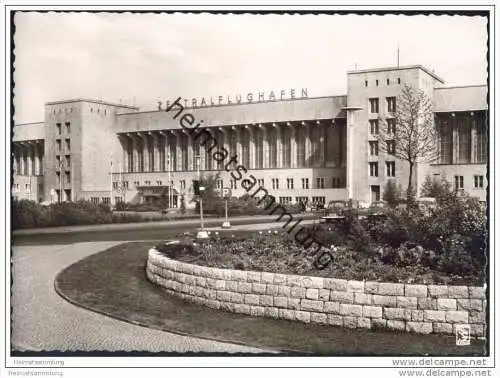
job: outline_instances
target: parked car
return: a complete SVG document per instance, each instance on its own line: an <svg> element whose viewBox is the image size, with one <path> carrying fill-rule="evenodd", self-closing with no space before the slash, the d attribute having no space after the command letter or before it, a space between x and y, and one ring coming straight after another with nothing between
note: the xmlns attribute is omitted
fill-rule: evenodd
<svg viewBox="0 0 500 378"><path fill-rule="evenodd" d="M321 221L328 223L335 222L341 220L345 218L345 212L349 207L348 202L341 200L333 200L328 203L324 216L321 217Z"/></svg>

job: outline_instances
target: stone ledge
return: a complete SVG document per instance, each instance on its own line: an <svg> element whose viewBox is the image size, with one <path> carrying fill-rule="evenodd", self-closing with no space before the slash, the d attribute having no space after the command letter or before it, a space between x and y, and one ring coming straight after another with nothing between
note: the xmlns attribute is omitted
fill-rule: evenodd
<svg viewBox="0 0 500 378"><path fill-rule="evenodd" d="M350 328L379 328L416 333L455 334L457 324L471 324L471 336L484 337L486 326L486 296L484 287L433 285L420 285L348 280L262 272L246 271L200 266L173 260L151 248L146 266L146 277L153 283L160 286L168 293L189 301L215 309L255 316L259 316Z"/></svg>

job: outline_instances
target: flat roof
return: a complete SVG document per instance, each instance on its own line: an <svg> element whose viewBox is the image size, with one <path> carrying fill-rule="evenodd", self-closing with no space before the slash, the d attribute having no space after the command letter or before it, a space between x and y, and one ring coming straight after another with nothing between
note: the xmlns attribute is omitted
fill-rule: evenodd
<svg viewBox="0 0 500 378"><path fill-rule="evenodd" d="M433 72L425 67L421 65L410 65L408 66L399 66L382 68L366 69L360 70L348 71L347 74L351 74L366 73L373 72L394 71L400 70L415 69L420 69L422 70L434 78L444 84L444 80Z"/></svg>
<svg viewBox="0 0 500 378"><path fill-rule="evenodd" d="M79 98L75 98L77 99L68 99L49 102L46 102L45 105L53 105L66 103L79 102L86 102L112 106L138 110L139 108L137 107L123 104L119 104L110 102L106 102L101 100L89 99Z"/></svg>

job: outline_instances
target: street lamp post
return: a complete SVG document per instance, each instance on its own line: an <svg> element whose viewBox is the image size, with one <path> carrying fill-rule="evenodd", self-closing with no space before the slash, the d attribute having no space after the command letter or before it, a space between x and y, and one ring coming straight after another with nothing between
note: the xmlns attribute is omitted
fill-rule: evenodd
<svg viewBox="0 0 500 378"><path fill-rule="evenodd" d="M208 232L204 229L203 210L203 205L202 192L205 188L204 187L200 185L199 189L200 191L199 197L200 217L200 229L197 233L197 238L208 238ZM196 155L197 169L197 177L201 185L201 176L200 169L201 157L200 155Z"/></svg>

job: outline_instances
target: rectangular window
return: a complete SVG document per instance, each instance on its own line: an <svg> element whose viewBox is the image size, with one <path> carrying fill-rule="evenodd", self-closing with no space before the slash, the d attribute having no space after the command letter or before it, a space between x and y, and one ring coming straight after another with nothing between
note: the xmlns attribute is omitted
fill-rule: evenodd
<svg viewBox="0 0 500 378"><path fill-rule="evenodd" d="M325 202L325 197L323 196L313 196L312 198L312 202L318 204L323 204L324 206Z"/></svg>
<svg viewBox="0 0 500 378"><path fill-rule="evenodd" d="M158 186L162 186L162 181L158 180L156 182L157 187Z"/></svg>
<svg viewBox="0 0 500 378"><path fill-rule="evenodd" d="M307 204L308 200L308 197L306 196L298 196L294 198L297 203Z"/></svg>
<svg viewBox="0 0 500 378"><path fill-rule="evenodd" d="M464 187L464 177L459 175L456 175L454 176L455 180L455 189L458 190L463 189Z"/></svg>
<svg viewBox="0 0 500 378"><path fill-rule="evenodd" d="M110 197L102 197L101 200L102 198L102 203L106 204L110 204Z"/></svg>
<svg viewBox="0 0 500 378"><path fill-rule="evenodd" d="M340 188L341 186L341 181L339 177L333 177L332 180L332 188Z"/></svg>
<svg viewBox="0 0 500 378"><path fill-rule="evenodd" d="M237 189L237 180L233 179L231 179L230 182L230 188L233 189Z"/></svg>
<svg viewBox="0 0 500 378"><path fill-rule="evenodd" d="M379 99L377 98L371 98L369 99L370 107L370 112L373 113L378 113L379 111Z"/></svg>
<svg viewBox="0 0 500 378"><path fill-rule="evenodd" d="M274 178L276 179L272 179L272 188L275 189L279 189L279 179Z"/></svg>
<svg viewBox="0 0 500 378"><path fill-rule="evenodd" d="M185 180L180 180L180 186L181 190L185 190L186 188L186 184Z"/></svg>
<svg viewBox="0 0 500 378"><path fill-rule="evenodd" d="M57 135L61 135L61 130L62 132L61 127L61 123L57 123L56 126L57 131Z"/></svg>
<svg viewBox="0 0 500 378"><path fill-rule="evenodd" d="M145 182L145 186L150 186L151 185L151 181L147 180Z"/></svg>
<svg viewBox="0 0 500 378"><path fill-rule="evenodd" d="M66 128L66 133L69 134L70 134L70 122L66 122L65 124Z"/></svg>
<svg viewBox="0 0 500 378"><path fill-rule="evenodd" d="M476 127L475 155L475 163L485 163L487 160L488 147L487 132L486 122L483 114L481 113L479 117L477 118Z"/></svg>
<svg viewBox="0 0 500 378"><path fill-rule="evenodd" d="M395 162L393 161L389 161L391 162L386 162L386 176L391 177L395 177Z"/></svg>
<svg viewBox="0 0 500 378"><path fill-rule="evenodd" d="M258 179L257 182L259 186L263 187L264 185L264 179Z"/></svg>
<svg viewBox="0 0 500 378"><path fill-rule="evenodd" d="M61 168L61 158L58 154L58 156L56 156L56 169Z"/></svg>
<svg viewBox="0 0 500 378"><path fill-rule="evenodd" d="M370 155L373 156L378 156L378 141L371 141L369 142L370 150Z"/></svg>
<svg viewBox="0 0 500 378"><path fill-rule="evenodd" d="M305 189L309 189L309 179L307 178L302 178L302 188Z"/></svg>
<svg viewBox="0 0 500 378"><path fill-rule="evenodd" d="M285 205L290 203L292 199L292 197L279 197L279 200L280 204Z"/></svg>
<svg viewBox="0 0 500 378"><path fill-rule="evenodd" d="M458 163L471 163L471 120L466 116L462 116L460 117L456 117L457 130L458 138Z"/></svg>
<svg viewBox="0 0 500 378"><path fill-rule="evenodd" d="M91 197L91 202L94 204L98 204L99 202L99 198L97 197Z"/></svg>
<svg viewBox="0 0 500 378"><path fill-rule="evenodd" d="M140 182L138 181L134 181L134 185L137 189L138 186L140 186Z"/></svg>
<svg viewBox="0 0 500 378"><path fill-rule="evenodd" d="M373 135L378 135L379 133L379 121L376 119L369 121L370 127L370 134Z"/></svg>
<svg viewBox="0 0 500 378"><path fill-rule="evenodd" d="M60 139L56 139L56 150L57 152L61 152L61 141Z"/></svg>
<svg viewBox="0 0 500 378"><path fill-rule="evenodd" d="M66 183L70 183L71 181L71 173L69 172L65 172L66 179Z"/></svg>
<svg viewBox="0 0 500 378"><path fill-rule="evenodd" d="M437 125L439 136L439 162L442 164L452 164L452 153L453 145L452 140L453 140L451 124L448 118L441 117L437 116Z"/></svg>
<svg viewBox="0 0 500 378"><path fill-rule="evenodd" d="M65 165L67 169L68 167L68 170L71 166L71 160L70 155L65 155Z"/></svg>
<svg viewBox="0 0 500 378"><path fill-rule="evenodd" d="M217 189L222 189L223 187L223 181L224 180L220 179L218 180L217 181Z"/></svg>
<svg viewBox="0 0 500 378"><path fill-rule="evenodd" d="M376 185L372 185L374 186L371 186L371 201L374 202L380 201L380 186Z"/></svg>
<svg viewBox="0 0 500 378"><path fill-rule="evenodd" d="M388 140L387 142L386 140L387 148L387 154L394 155L395 153L395 147L396 145L395 140Z"/></svg>
<svg viewBox="0 0 500 378"><path fill-rule="evenodd" d="M396 130L396 121L394 118L390 118L386 120L387 122L387 133L390 134L395 134Z"/></svg>
<svg viewBox="0 0 500 378"><path fill-rule="evenodd" d="M370 176L373 177L378 177L378 162L370 162L369 164L370 172Z"/></svg>
<svg viewBox="0 0 500 378"><path fill-rule="evenodd" d="M294 189L294 185L293 178L287 178L287 189Z"/></svg>
<svg viewBox="0 0 500 378"><path fill-rule="evenodd" d="M123 198L121 197L115 197L115 203L119 203L123 202Z"/></svg>
<svg viewBox="0 0 500 378"><path fill-rule="evenodd" d="M319 189L324 189L324 178L317 177L316 180L316 188Z"/></svg>
<svg viewBox="0 0 500 378"><path fill-rule="evenodd" d="M129 183L128 181L124 181L122 182L122 186L124 189L128 189L129 187Z"/></svg>
<svg viewBox="0 0 500 378"><path fill-rule="evenodd" d="M388 97L386 98L387 104L387 111L390 113L394 113L396 110L396 97Z"/></svg>
<svg viewBox="0 0 500 378"><path fill-rule="evenodd" d="M70 152L71 148L71 146L70 139L65 139L65 148L66 152Z"/></svg>
<svg viewBox="0 0 500 378"><path fill-rule="evenodd" d="M484 187L484 176L482 175L474 175L474 188L479 189L485 188Z"/></svg>

